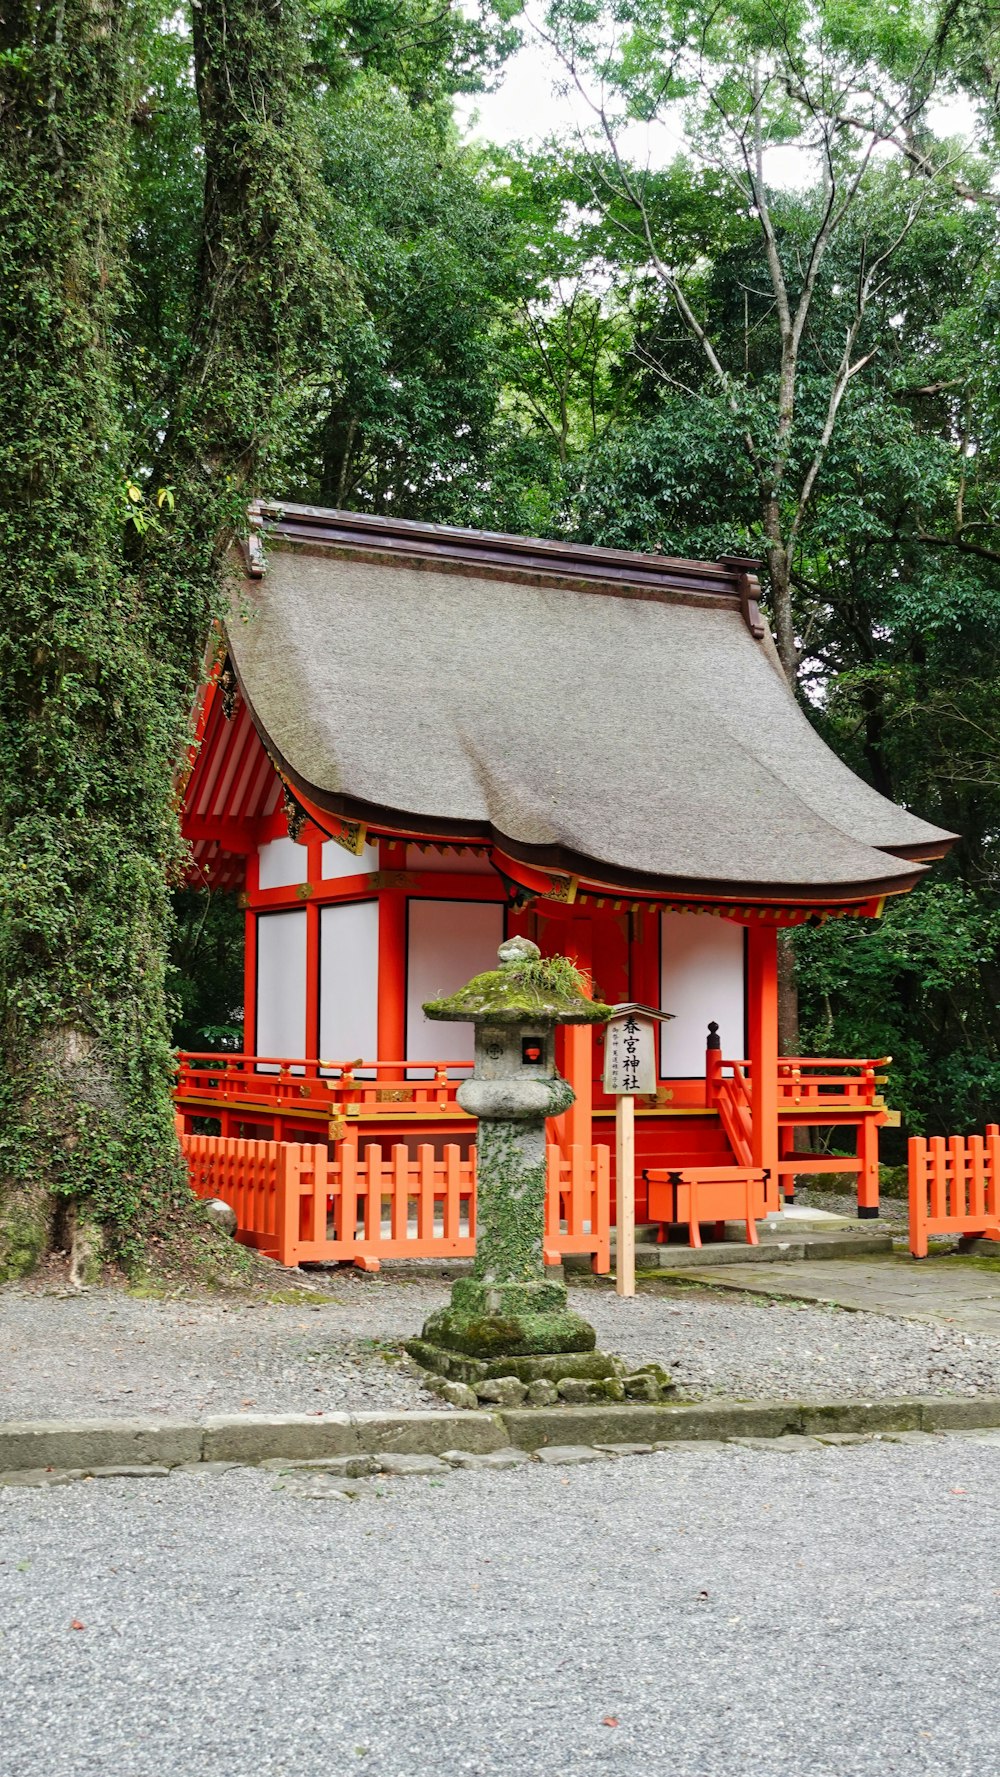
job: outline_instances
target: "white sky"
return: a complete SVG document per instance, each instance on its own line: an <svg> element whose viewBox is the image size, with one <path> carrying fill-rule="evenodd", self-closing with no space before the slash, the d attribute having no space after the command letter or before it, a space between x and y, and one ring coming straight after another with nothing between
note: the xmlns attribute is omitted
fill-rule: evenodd
<svg viewBox="0 0 1000 1777"><path fill-rule="evenodd" d="M503 144L514 142L539 143L552 134L568 140L576 130L590 126L595 118L579 93L560 95L555 89L565 82L565 73L554 54L542 40L531 34L529 23L525 45L508 62L498 91L456 100L456 113L461 129L471 138ZM651 148L650 130L638 124L628 131L630 149L636 159L645 159ZM670 160L681 144L681 132L668 131L659 125L653 133L662 140L659 156L661 163Z"/></svg>
<svg viewBox="0 0 1000 1777"><path fill-rule="evenodd" d="M593 114L579 93L559 94L556 89L565 82L565 74L552 50L531 29L531 11L521 16L527 27L525 44L507 64L498 91L456 100L456 117L465 137L504 145L514 142L537 145L553 134L568 141L577 130L587 130L594 122ZM618 137L620 145L635 163L665 166L684 146L684 130L679 114L669 124L632 125ZM971 136L975 125L971 108L964 99L931 107L927 117L937 136ZM803 165L802 151L793 148L770 151L768 170L773 185L791 187L810 182L810 169Z"/></svg>

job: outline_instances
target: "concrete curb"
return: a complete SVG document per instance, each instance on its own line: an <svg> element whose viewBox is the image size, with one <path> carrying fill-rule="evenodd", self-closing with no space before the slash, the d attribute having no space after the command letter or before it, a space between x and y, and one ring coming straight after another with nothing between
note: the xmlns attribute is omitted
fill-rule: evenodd
<svg viewBox="0 0 1000 1777"><path fill-rule="evenodd" d="M880 1232L875 1235L856 1234L804 1236L789 1235L780 1239L764 1237L756 1247L737 1242L712 1243L699 1249L669 1245L636 1247L636 1271L652 1278L673 1274L683 1275L689 1270L725 1269L729 1265L766 1265L807 1260L818 1261L866 1258L893 1253L893 1239L889 1232Z"/></svg>
<svg viewBox="0 0 1000 1777"><path fill-rule="evenodd" d="M275 1458L308 1459L393 1452L437 1456L450 1449L482 1455L512 1445L532 1452L549 1445L641 1444L803 1434L970 1430L1000 1428L1000 1396L983 1397L911 1397L877 1401L799 1402L741 1402L718 1400L690 1405L623 1403L485 1412L473 1411L288 1415L234 1414L190 1422L147 1419L121 1419L0 1423L0 1473L54 1469L84 1472L124 1465L170 1467L223 1461L251 1466Z"/></svg>
<svg viewBox="0 0 1000 1777"><path fill-rule="evenodd" d="M146 1419L121 1419L0 1423L0 1471L51 1468L83 1469L114 1464L166 1465L221 1461L254 1464L272 1458L304 1459L388 1452L435 1455L452 1448L483 1455L510 1442L499 1416L483 1412L428 1412L289 1415L241 1414L215 1416L192 1422Z"/></svg>

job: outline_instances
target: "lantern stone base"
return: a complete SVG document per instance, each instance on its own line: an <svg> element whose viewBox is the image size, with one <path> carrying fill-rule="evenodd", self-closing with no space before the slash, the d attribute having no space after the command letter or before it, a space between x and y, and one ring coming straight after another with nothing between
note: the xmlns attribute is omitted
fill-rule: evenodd
<svg viewBox="0 0 1000 1777"><path fill-rule="evenodd" d="M428 1317L421 1338L433 1346L467 1357L486 1359L592 1352L596 1344L596 1332L586 1320L569 1308L565 1285L540 1280L522 1283L495 1283L472 1278L458 1279L453 1286L449 1305Z"/></svg>
<svg viewBox="0 0 1000 1777"><path fill-rule="evenodd" d="M619 1377L625 1366L607 1354L593 1349L589 1351L500 1356L487 1359L474 1357L446 1349L423 1337L407 1341L406 1350L417 1366L433 1375L472 1386L495 1379L512 1377L525 1384L537 1381L558 1383L571 1378L583 1381L609 1381Z"/></svg>

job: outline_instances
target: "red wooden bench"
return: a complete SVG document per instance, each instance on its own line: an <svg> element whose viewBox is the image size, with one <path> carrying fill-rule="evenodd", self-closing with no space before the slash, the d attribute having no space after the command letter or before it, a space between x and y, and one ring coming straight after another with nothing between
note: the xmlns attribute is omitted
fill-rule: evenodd
<svg viewBox="0 0 1000 1777"><path fill-rule="evenodd" d="M650 1220L661 1224L658 1241L665 1241L667 1224L687 1223L691 1247L702 1247L699 1224L712 1221L720 1238L727 1220L743 1220L746 1224L748 1244L758 1245L756 1217L763 1214L764 1189L768 1175L767 1169L736 1167L685 1168L680 1169L662 1168L645 1170L643 1175L648 1185L648 1214Z"/></svg>

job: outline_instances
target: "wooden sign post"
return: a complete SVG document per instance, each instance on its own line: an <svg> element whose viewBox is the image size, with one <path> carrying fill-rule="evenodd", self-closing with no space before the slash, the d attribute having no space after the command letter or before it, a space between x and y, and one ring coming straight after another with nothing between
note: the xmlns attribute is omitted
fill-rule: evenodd
<svg viewBox="0 0 1000 1777"><path fill-rule="evenodd" d="M615 1281L616 1293L629 1298L635 1294L635 1157L634 1134L634 1095L621 1093L616 1101L617 1248Z"/></svg>
<svg viewBox="0 0 1000 1777"><path fill-rule="evenodd" d="M635 1165L634 1110L636 1095L656 1095L657 1079L655 1044L655 1023L672 1016L642 1005L617 1005L605 1031L604 1091L616 1097L616 1176L617 1232L616 1293L627 1298L635 1295Z"/></svg>

